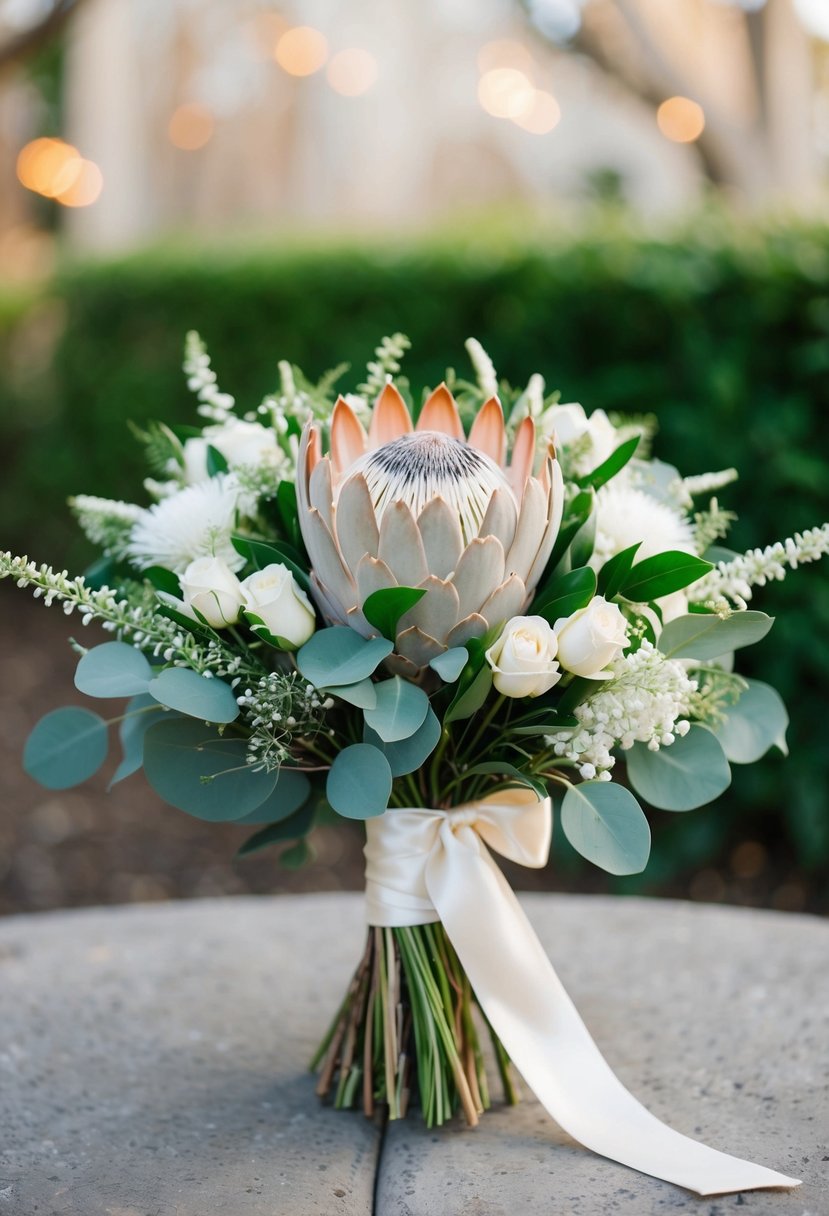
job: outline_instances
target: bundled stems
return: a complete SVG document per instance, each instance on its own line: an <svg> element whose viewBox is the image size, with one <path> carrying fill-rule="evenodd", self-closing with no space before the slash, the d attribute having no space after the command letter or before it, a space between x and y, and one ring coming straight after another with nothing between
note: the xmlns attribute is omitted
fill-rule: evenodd
<svg viewBox="0 0 829 1216"><path fill-rule="evenodd" d="M507 1053L478 1007L469 982L441 924L437 923L401 928L369 928L366 947L343 1002L313 1060L312 1068L319 1068L318 1095L332 1098L335 1108L361 1107L369 1118L384 1104L390 1119L404 1118L413 1095L419 1101L427 1127L439 1126L461 1109L468 1124L475 1126L481 1113L490 1107L490 1095L475 1009L489 1031L506 1101L513 1105L517 1100Z"/></svg>

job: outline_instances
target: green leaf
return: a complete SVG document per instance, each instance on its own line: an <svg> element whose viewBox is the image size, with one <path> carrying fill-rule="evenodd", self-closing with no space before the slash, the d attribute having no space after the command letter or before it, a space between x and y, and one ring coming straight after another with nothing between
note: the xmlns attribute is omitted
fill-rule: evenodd
<svg viewBox="0 0 829 1216"><path fill-rule="evenodd" d="M244 739L219 735L218 731L191 718L165 718L151 726L146 733L144 743L144 768L149 783L166 802L198 818L212 822L240 820L263 803L276 786L276 773L255 770L246 763L247 744Z"/></svg>
<svg viewBox="0 0 829 1216"><path fill-rule="evenodd" d="M209 678L187 668L167 668L151 681L148 688L150 695L162 705L203 721L225 724L234 721L239 715L240 711L234 692L227 683L215 677Z"/></svg>
<svg viewBox="0 0 829 1216"><path fill-rule="evenodd" d="M374 685L377 705L364 711L365 722L387 743L397 742L411 737L421 726L429 709L429 699L422 689L397 675Z"/></svg>
<svg viewBox="0 0 829 1216"><path fill-rule="evenodd" d="M458 679L468 660L468 653L465 647L453 647L436 656L430 661L429 666L447 683L453 683Z"/></svg>
<svg viewBox="0 0 829 1216"><path fill-rule="evenodd" d="M286 566L293 574L299 585L310 595L311 586L308 574L298 563L285 547L276 542L261 542L237 535L232 535L231 541L235 549L257 570L265 569L270 564L280 564Z"/></svg>
<svg viewBox="0 0 829 1216"><path fill-rule="evenodd" d="M118 563L112 558L104 556L97 559L88 566L83 573L84 582L89 590L99 590L105 586L111 586L118 580Z"/></svg>
<svg viewBox="0 0 829 1216"><path fill-rule="evenodd" d="M49 789L65 789L79 784L93 775L100 767L106 757L108 746L107 725L99 715L80 707L67 707L54 710L40 720L26 740L23 755L23 769L39 783Z"/></svg>
<svg viewBox="0 0 829 1216"><path fill-rule="evenodd" d="M291 545L297 550L302 550L303 544L298 515L298 508L296 488L293 482L283 479L278 486L276 496L276 506L280 521Z"/></svg>
<svg viewBox="0 0 829 1216"><path fill-rule="evenodd" d="M574 536L570 543L568 553L571 566L575 568L586 566L592 556L595 544L597 521L597 514L596 510L592 510Z"/></svg>
<svg viewBox="0 0 829 1216"><path fill-rule="evenodd" d="M314 860L316 853L310 842L303 837L279 855L278 862L281 867L291 870L296 870Z"/></svg>
<svg viewBox="0 0 829 1216"><path fill-rule="evenodd" d="M234 820L234 822L244 824L268 824L283 821L296 813L306 802L311 792L311 783L304 774L283 766L276 772L276 786L260 805L245 815Z"/></svg>
<svg viewBox="0 0 829 1216"><path fill-rule="evenodd" d="M774 688L758 680L746 680L748 687L741 695L737 703L728 709L725 720L710 727L723 749L728 760L734 763L749 764L759 760L773 746L777 746L784 755L788 754L785 736L789 721L788 713L780 696Z"/></svg>
<svg viewBox="0 0 829 1216"><path fill-rule="evenodd" d="M236 856L242 858L253 854L273 844L303 837L313 827L317 806L312 800L284 821L274 823L260 830L247 839L238 850Z"/></svg>
<svg viewBox="0 0 829 1216"><path fill-rule="evenodd" d="M187 616L174 605L161 597L166 593L162 592L158 594L159 601L157 611L162 615L173 621L199 639L208 641L217 637L216 631L199 620Z"/></svg>
<svg viewBox="0 0 829 1216"><path fill-rule="evenodd" d="M272 633L261 617L248 609L242 609L242 616L256 636L279 651L290 652L296 650L296 645L287 639Z"/></svg>
<svg viewBox="0 0 829 1216"><path fill-rule="evenodd" d="M124 779L140 769L143 763L144 737L150 726L154 724L165 711L149 694L142 694L129 701L125 711L125 716L119 726L119 733L122 749L122 759L110 782L110 787Z"/></svg>
<svg viewBox="0 0 829 1216"><path fill-rule="evenodd" d="M596 691L596 681L577 676L563 692L556 706L556 713L560 716L569 714L588 694Z"/></svg>
<svg viewBox="0 0 829 1216"><path fill-rule="evenodd" d="M447 725L453 721L461 720L472 716L485 702L492 685L492 670L486 665L480 668L465 688L459 687L444 716L444 724Z"/></svg>
<svg viewBox="0 0 829 1216"><path fill-rule="evenodd" d="M646 866L650 851L651 834L647 818L635 797L625 788L613 781L586 781L568 789L561 806L561 824L568 841L582 856L609 873L619 875L640 873Z"/></svg>
<svg viewBox="0 0 829 1216"><path fill-rule="evenodd" d="M206 463L208 475L211 478L228 471L229 467L228 461L224 456L215 446L208 444L207 449Z"/></svg>
<svg viewBox="0 0 829 1216"><path fill-rule="evenodd" d="M594 596L597 586L597 575L590 567L580 567L553 580L547 587L543 596L537 598L530 608L533 613L541 616L552 625L560 618L567 617L587 605Z"/></svg>
<svg viewBox="0 0 829 1216"><path fill-rule="evenodd" d="M548 571L554 571L559 562L569 547L576 535L585 523L593 510L596 494L589 488L577 494L566 509L565 516L560 529L550 558L541 581L542 588L546 590L546 583L548 579Z"/></svg>
<svg viewBox="0 0 829 1216"><path fill-rule="evenodd" d="M597 489L612 479L632 458L639 444L641 436L636 435L620 444L608 458L590 472L576 479L576 484L583 488L591 487Z"/></svg>
<svg viewBox="0 0 829 1216"><path fill-rule="evenodd" d="M161 566L156 565L141 570L142 575L155 589L163 592L179 600L182 598L180 582L177 576L171 571Z"/></svg>
<svg viewBox="0 0 829 1216"><path fill-rule="evenodd" d="M726 790L732 781L728 763L720 743L708 729L695 724L684 737L677 738L673 744L651 752L644 743L636 743L624 753L629 781L638 794L653 807L670 811L687 811L712 802Z"/></svg>
<svg viewBox="0 0 829 1216"><path fill-rule="evenodd" d="M366 819L383 814L387 808L392 786L392 774L388 761L381 751L369 744L362 743L349 746L338 753L329 772L326 787L326 796L333 809L345 817L353 819Z"/></svg>
<svg viewBox="0 0 829 1216"><path fill-rule="evenodd" d="M678 617L665 626L657 641L658 648L668 658L691 658L699 660L710 660L732 651L760 641L770 631L775 619L758 611L745 610L735 612L726 620L714 615L696 613Z"/></svg>
<svg viewBox="0 0 829 1216"><path fill-rule="evenodd" d="M370 594L362 604L362 612L368 622L377 628L384 637L394 641L399 620L405 613L421 600L426 593L426 589L418 589L402 586L381 589Z"/></svg>
<svg viewBox="0 0 829 1216"><path fill-rule="evenodd" d="M334 688L321 690L341 699L361 709L370 710L376 706L377 702L376 686L369 677L350 685L340 686Z"/></svg>
<svg viewBox="0 0 829 1216"><path fill-rule="evenodd" d="M637 552L643 542L640 541L617 553L602 566L598 574L598 592L608 600L612 600L619 592L626 576L631 568Z"/></svg>
<svg viewBox="0 0 829 1216"><path fill-rule="evenodd" d="M115 641L101 644L88 651L81 659L76 670L74 682L77 689L89 696L100 698L128 697L145 693L153 676L152 668L142 653L125 642Z"/></svg>
<svg viewBox="0 0 829 1216"><path fill-rule="evenodd" d="M679 551L667 551L652 556L634 565L622 582L620 593L629 600L636 603L645 603L680 590L695 582L712 569L712 564L692 554Z"/></svg>
<svg viewBox="0 0 829 1216"><path fill-rule="evenodd" d="M356 683L370 676L382 660L393 651L393 642L383 638L365 639L347 626L333 626L317 631L297 653L296 658L298 669L306 679L317 688L335 688Z"/></svg>
<svg viewBox="0 0 829 1216"><path fill-rule="evenodd" d="M523 737L529 737L550 734L577 727L579 721L572 715L566 715L554 716L553 711L548 711L547 717L529 725L517 726L510 726L504 730L506 734Z"/></svg>
<svg viewBox="0 0 829 1216"><path fill-rule="evenodd" d="M366 724L364 728L364 741L380 750L386 757L394 778L406 775L419 769L432 753L437 745L441 735L440 721L430 707L422 724L414 734L408 738L396 742L386 743Z"/></svg>
<svg viewBox="0 0 829 1216"><path fill-rule="evenodd" d="M505 761L494 760L478 763L465 771L469 774L492 774L506 777L511 784L517 784L533 789L541 799L547 797L547 787L543 780L533 775L524 773L520 769Z"/></svg>

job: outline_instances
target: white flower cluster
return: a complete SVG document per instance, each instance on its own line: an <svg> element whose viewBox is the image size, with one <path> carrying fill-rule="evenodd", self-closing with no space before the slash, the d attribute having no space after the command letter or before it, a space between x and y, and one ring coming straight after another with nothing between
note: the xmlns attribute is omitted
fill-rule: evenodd
<svg viewBox="0 0 829 1216"><path fill-rule="evenodd" d="M594 551L590 563L596 570L613 556L637 542L641 544L636 556L637 562L670 549L691 553L696 551L694 532L690 523L680 511L638 488L624 484L624 480L615 479L602 487L598 493L596 507L596 534Z"/></svg>
<svg viewBox="0 0 829 1216"><path fill-rule="evenodd" d="M690 729L687 717L690 700L697 688L696 682L690 678L680 662L665 659L648 641L643 641L638 650L619 659L612 665L613 678L574 709L579 726L547 737L548 744L558 757L576 764L583 779L610 779L609 771L615 763L613 748L627 750L636 742L646 743L651 751L668 746Z"/></svg>
<svg viewBox="0 0 829 1216"><path fill-rule="evenodd" d="M477 339L470 338L465 341L465 347L475 372L479 387L485 398L498 395L499 389L497 376L494 365L489 355Z"/></svg>
<svg viewBox="0 0 829 1216"><path fill-rule="evenodd" d="M738 518L735 513L721 508L716 497L712 497L706 510L695 512L694 517L694 533L697 550L700 554L704 554L708 548L718 540L726 536L732 523Z"/></svg>
<svg viewBox="0 0 829 1216"><path fill-rule="evenodd" d="M126 556L133 527L143 512L140 506L118 500L113 500L91 495L78 495L69 499L69 504L87 538L94 544L100 546L106 555L119 559Z"/></svg>
<svg viewBox="0 0 829 1216"><path fill-rule="evenodd" d="M313 686L304 682L298 674L278 671L264 676L237 696L237 701L252 732L248 744L247 763L257 770L275 771L290 755L291 738L316 734L320 729L324 712L334 705L332 697L322 697Z"/></svg>
<svg viewBox="0 0 829 1216"><path fill-rule="evenodd" d="M406 352L411 346L410 338L401 333L396 333L382 339L375 351L375 359L368 362L366 381L357 388L361 396L371 402L382 391L389 379L400 371L401 361Z"/></svg>
<svg viewBox="0 0 829 1216"><path fill-rule="evenodd" d="M196 331L189 331L186 336L184 364L188 388L196 394L200 402L198 409L199 413L217 423L225 423L235 406L235 397L219 390L216 374L212 369L210 358L204 343Z"/></svg>
<svg viewBox="0 0 829 1216"><path fill-rule="evenodd" d="M818 560L829 553L829 522L761 549L754 549L727 562L719 562L715 569L694 584L692 590L693 600L701 603L724 598L731 600L739 609L744 609L751 598L753 586L764 586L767 582L782 580L789 569Z"/></svg>
<svg viewBox="0 0 829 1216"><path fill-rule="evenodd" d="M739 475L735 468L729 468L724 470L676 479L669 487L670 493L681 506L690 508L695 497L720 490L738 479Z"/></svg>
<svg viewBox="0 0 829 1216"><path fill-rule="evenodd" d="M142 512L134 525L127 551L130 557L143 566L159 565L180 575L194 559L205 556L220 557L233 571L244 566L244 559L233 547L231 537L236 521L239 492L237 480L232 475L218 475L173 493Z"/></svg>

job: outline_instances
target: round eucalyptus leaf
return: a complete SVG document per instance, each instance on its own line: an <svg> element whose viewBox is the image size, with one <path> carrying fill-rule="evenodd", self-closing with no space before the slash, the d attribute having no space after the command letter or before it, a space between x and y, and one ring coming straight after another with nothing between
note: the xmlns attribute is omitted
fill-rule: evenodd
<svg viewBox="0 0 829 1216"><path fill-rule="evenodd" d="M379 749L364 743L348 746L337 755L329 772L326 789L326 796L332 808L344 817L363 820L383 814L387 808L392 785L392 775L389 762Z"/></svg>
<svg viewBox="0 0 829 1216"><path fill-rule="evenodd" d="M561 824L569 842L582 855L597 866L614 875L627 875L641 872L646 866L650 850L651 832L646 816L630 791L614 782L587 781L568 789L561 806Z"/></svg>
<svg viewBox="0 0 829 1216"><path fill-rule="evenodd" d="M49 713L38 722L26 741L23 754L23 766L26 772L43 786L50 789L65 789L82 783L98 770L106 757L108 749L107 725L100 716L82 707L67 707L57 709Z"/></svg>
<svg viewBox="0 0 829 1216"><path fill-rule="evenodd" d="M730 769L722 747L711 731L700 725L692 725L687 735L656 751L650 751L645 744L637 743L624 754L629 780L636 792L653 807L671 811L684 811L693 809L713 801L727 789L731 781Z"/></svg>
<svg viewBox="0 0 829 1216"><path fill-rule="evenodd" d="M717 658L724 654L760 641L770 631L775 619L755 609L733 612L730 617L723 619L711 613L693 613L678 617L668 623L661 632L657 642L658 648L667 658L691 658L703 661Z"/></svg>
<svg viewBox="0 0 829 1216"><path fill-rule="evenodd" d="M80 660L74 678L76 688L88 696L99 698L130 697L145 693L153 676L152 668L142 653L126 643L118 641L104 643L89 650Z"/></svg>
<svg viewBox="0 0 829 1216"><path fill-rule="evenodd" d="M374 685L376 700L374 707L364 709L365 721L380 737L384 742L391 743L411 737L423 723L429 710L429 699L422 689L398 676L394 676Z"/></svg>
<svg viewBox="0 0 829 1216"><path fill-rule="evenodd" d="M711 728L722 747L728 760L734 763L749 764L758 760L775 744L784 754L788 754L785 736L789 721L788 714L781 697L774 688L760 681L747 680L748 688L744 691L735 705L728 710L725 719Z"/></svg>
<svg viewBox="0 0 829 1216"><path fill-rule="evenodd" d="M393 778L406 775L419 769L432 753L440 738L441 726L437 717L430 707L422 724L414 734L408 738L399 741L386 743L366 724L364 731L364 741L382 751L388 761Z"/></svg>
<svg viewBox="0 0 829 1216"><path fill-rule="evenodd" d="M210 726L189 718L166 718L147 729L144 741L144 768L148 781L166 802L198 818L213 822L240 820L264 802L276 786L276 772L256 771L246 764L246 743L243 739L221 735Z"/></svg>
<svg viewBox="0 0 829 1216"><path fill-rule="evenodd" d="M124 718L119 726L119 733L122 749L122 759L110 782L110 787L124 779L140 769L143 763L144 737L148 729L158 721L165 712L155 699L148 694L143 694L132 699L127 705Z"/></svg>
<svg viewBox="0 0 829 1216"><path fill-rule="evenodd" d="M268 824L280 822L292 815L305 803L311 791L311 783L304 774L283 767L278 770L275 789L259 806L249 813L234 820L237 824Z"/></svg>
<svg viewBox="0 0 829 1216"><path fill-rule="evenodd" d="M465 647L452 647L431 659L429 665L446 683L454 683L459 677L468 660L469 656Z"/></svg>
<svg viewBox="0 0 829 1216"><path fill-rule="evenodd" d="M392 652L394 644L383 638L365 639L354 630L345 626L333 626L317 631L297 653L297 665L301 674L317 688L333 688L354 684L370 676L382 660Z"/></svg>
<svg viewBox="0 0 829 1216"><path fill-rule="evenodd" d="M240 710L233 691L227 683L214 677L209 678L187 668L167 668L150 682L148 690L151 696L162 705L203 721L225 724L233 721L238 717Z"/></svg>

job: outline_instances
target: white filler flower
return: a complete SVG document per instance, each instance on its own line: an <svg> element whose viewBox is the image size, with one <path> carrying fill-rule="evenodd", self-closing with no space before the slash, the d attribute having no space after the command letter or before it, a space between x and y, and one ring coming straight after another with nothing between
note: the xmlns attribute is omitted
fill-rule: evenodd
<svg viewBox="0 0 829 1216"><path fill-rule="evenodd" d="M142 567L158 565L181 575L195 558L208 556L221 558L232 571L240 570L246 560L232 547L231 536L235 524L239 489L234 477L220 475L172 494L143 512L134 526L128 552L131 558Z"/></svg>
<svg viewBox="0 0 829 1216"><path fill-rule="evenodd" d="M637 562L667 550L677 550L689 553L696 553L693 527L681 512L639 489L610 482L599 490L596 507L597 517L595 549L589 565L598 570L611 557L638 542L642 545L636 555Z"/></svg>

